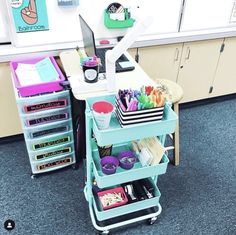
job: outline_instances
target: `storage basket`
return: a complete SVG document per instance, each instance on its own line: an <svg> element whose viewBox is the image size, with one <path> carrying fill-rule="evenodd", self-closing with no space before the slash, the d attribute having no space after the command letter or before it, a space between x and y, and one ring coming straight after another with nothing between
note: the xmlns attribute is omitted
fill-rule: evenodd
<svg viewBox="0 0 236 235"><path fill-rule="evenodd" d="M34 64L46 58L36 58L29 60L16 61L12 61L10 62L10 66L13 78L14 84L16 88L19 92L20 96L24 97L29 96L36 95L38 94L62 90L63 88L60 84L61 82L65 80L65 78L55 60L53 57L49 57L58 74L59 79L54 81L46 82L24 86L21 85L17 75L16 73L16 69L17 69L19 63L30 64Z"/></svg>

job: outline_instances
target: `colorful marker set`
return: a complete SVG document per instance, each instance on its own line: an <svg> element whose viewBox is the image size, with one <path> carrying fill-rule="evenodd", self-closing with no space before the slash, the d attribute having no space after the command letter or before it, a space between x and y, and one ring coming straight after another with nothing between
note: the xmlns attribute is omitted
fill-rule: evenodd
<svg viewBox="0 0 236 235"><path fill-rule="evenodd" d="M95 56L91 57L81 57L81 61L80 62L82 66L92 67L96 66L100 64L100 59Z"/></svg>
<svg viewBox="0 0 236 235"><path fill-rule="evenodd" d="M164 95L160 90L159 88L155 88L152 86L144 86L139 90L141 91L129 89L120 90L118 91L118 95L119 99L125 108L126 111L134 111L159 107L163 107L165 103L166 99Z"/></svg>

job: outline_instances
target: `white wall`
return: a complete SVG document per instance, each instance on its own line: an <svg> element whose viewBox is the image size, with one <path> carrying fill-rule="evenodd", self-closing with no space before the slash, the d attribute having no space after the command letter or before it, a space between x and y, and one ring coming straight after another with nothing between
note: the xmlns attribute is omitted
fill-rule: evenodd
<svg viewBox="0 0 236 235"><path fill-rule="evenodd" d="M9 24L7 22L7 15L8 17L7 12L6 5L4 1L1 1L0 14L0 43L9 42L10 42L9 29Z"/></svg>
<svg viewBox="0 0 236 235"><path fill-rule="evenodd" d="M230 23L230 18L233 6L234 0L185 0L185 5L182 23L181 26L181 31L187 31L207 29L225 27L233 26L232 25L231 21Z"/></svg>
<svg viewBox="0 0 236 235"><path fill-rule="evenodd" d="M78 41L82 39L80 30L78 14L81 13L93 30L96 38L112 38L123 35L130 29L108 29L104 26L103 19L103 13L104 11L110 3L115 2L112 0L80 0L80 4L79 7L71 8L62 8L57 6L57 1L46 0L47 6L49 26L49 31L21 33L16 33L15 30L13 20L11 20L11 28L15 46L22 46L41 45L53 43L72 42ZM129 7L132 13L132 17L136 19L144 17L144 15L152 15L153 19L153 23L144 34L156 34L170 32L177 32L178 28L179 18L182 0L149 0L145 1L141 0L117 0L125 7ZM11 8L9 4L9 13L11 12Z"/></svg>

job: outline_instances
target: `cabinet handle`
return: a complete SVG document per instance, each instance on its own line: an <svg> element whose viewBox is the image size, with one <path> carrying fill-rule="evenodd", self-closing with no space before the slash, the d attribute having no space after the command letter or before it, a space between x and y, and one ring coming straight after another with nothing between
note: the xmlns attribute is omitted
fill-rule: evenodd
<svg viewBox="0 0 236 235"><path fill-rule="evenodd" d="M185 60L188 60L190 57L190 48L188 46L186 52Z"/></svg>
<svg viewBox="0 0 236 235"><path fill-rule="evenodd" d="M175 51L174 61L178 61L179 57L179 49L177 47Z"/></svg>

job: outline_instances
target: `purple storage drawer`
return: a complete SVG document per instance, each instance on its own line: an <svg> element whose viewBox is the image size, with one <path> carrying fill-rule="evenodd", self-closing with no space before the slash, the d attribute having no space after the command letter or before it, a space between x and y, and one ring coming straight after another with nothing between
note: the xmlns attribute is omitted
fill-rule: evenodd
<svg viewBox="0 0 236 235"><path fill-rule="evenodd" d="M44 57L40 58L36 58L28 60L16 61L12 61L10 62L10 66L12 73L14 84L16 88L19 92L20 96L24 97L27 96L37 95L38 94L62 90L63 88L60 84L61 82L65 80L65 78L55 60L53 57L49 57L49 58L54 66L59 76L59 80L52 81L48 82L44 82L36 84L25 86L21 86L21 85L15 71L17 69L18 63L31 64L35 64L40 61L46 58Z"/></svg>

